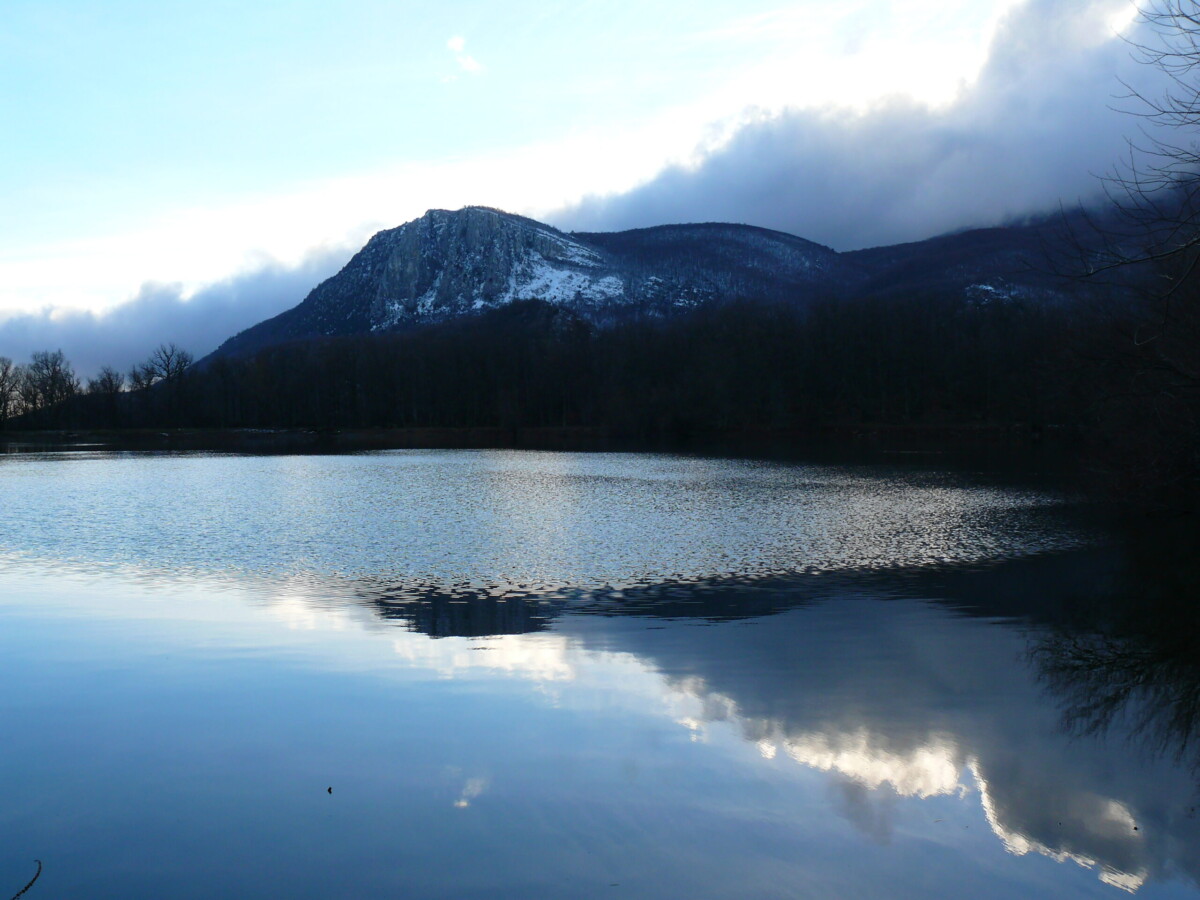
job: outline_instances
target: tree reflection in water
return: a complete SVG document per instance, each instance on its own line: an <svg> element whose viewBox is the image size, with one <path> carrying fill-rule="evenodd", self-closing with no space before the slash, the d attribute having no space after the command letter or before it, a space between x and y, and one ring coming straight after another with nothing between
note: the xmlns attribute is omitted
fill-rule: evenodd
<svg viewBox="0 0 1200 900"><path fill-rule="evenodd" d="M1079 605L1076 620L1038 642L1030 652L1045 687L1059 700L1064 725L1070 733L1081 736L1123 732L1155 754L1169 755L1200 773L1200 606L1196 602L1196 585L1200 583L1200 559L1194 554L1200 535L1194 527L1147 530L1128 538L1126 564L1110 594Z"/></svg>

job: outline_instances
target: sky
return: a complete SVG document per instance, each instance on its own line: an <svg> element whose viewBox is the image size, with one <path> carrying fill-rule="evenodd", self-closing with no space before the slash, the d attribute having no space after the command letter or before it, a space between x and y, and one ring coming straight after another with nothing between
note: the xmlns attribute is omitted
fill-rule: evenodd
<svg viewBox="0 0 1200 900"><path fill-rule="evenodd" d="M298 303L317 281L333 273L375 231L411 220L429 209L484 204L530 215L565 229L605 230L684 221L736 221L784 230L844 250L1015 220L1096 196L1100 175L1118 161L1137 122L1118 110L1122 83L1151 77L1129 57L1136 10L1129 0L727 0L415 3L375 0L177 3L134 0L4 0L0 46L0 354L22 361L34 350L61 347L84 374L107 362L124 369L163 341L176 341L201 356L233 333Z"/></svg>

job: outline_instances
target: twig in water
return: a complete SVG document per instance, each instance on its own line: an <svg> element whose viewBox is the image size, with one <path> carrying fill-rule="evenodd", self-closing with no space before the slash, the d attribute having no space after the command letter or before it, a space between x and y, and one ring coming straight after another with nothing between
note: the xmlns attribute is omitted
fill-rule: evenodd
<svg viewBox="0 0 1200 900"><path fill-rule="evenodd" d="M37 870L32 878L18 893L13 896L12 900L17 900L29 890L37 880L39 878L42 871L42 864L40 860L34 860L37 866Z"/></svg>

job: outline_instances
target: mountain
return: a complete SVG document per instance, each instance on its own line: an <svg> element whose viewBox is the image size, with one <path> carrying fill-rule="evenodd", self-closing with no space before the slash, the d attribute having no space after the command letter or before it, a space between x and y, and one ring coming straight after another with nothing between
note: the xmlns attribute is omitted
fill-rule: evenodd
<svg viewBox="0 0 1200 900"><path fill-rule="evenodd" d="M1038 232L1032 227L982 230L911 244L845 253L784 233L746 225L708 223L660 226L612 233L565 233L535 220L484 207L468 207L455 211L431 210L420 218L374 235L340 272L317 286L299 305L226 341L214 355L243 355L274 344L315 337L395 331L416 325L440 322L535 298L568 308L588 320L602 325L634 317L664 317L705 305L741 300L801 303L903 289L947 291L983 301L1054 293L1049 277L1035 269Z"/></svg>
<svg viewBox="0 0 1200 900"><path fill-rule="evenodd" d="M922 241L842 253L843 258L871 273L860 290L875 295L914 292L959 293L969 299L981 300L1031 297L1052 298L1064 292L1063 280L1050 274L1063 256L1063 250L1055 249L1064 238L1056 223L1040 223L1036 225L975 229L939 236Z"/></svg>

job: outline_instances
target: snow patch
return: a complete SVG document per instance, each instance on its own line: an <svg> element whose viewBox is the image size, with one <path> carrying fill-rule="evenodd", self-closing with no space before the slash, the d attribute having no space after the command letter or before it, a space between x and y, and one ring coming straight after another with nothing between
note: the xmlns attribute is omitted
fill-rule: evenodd
<svg viewBox="0 0 1200 900"><path fill-rule="evenodd" d="M536 298L557 304L581 300L586 302L619 301L626 299L624 283L618 276L610 275L598 278L592 273L582 272L556 265L538 254L538 258L529 260L510 275L507 287L502 296L496 299L500 302L510 302L517 299Z"/></svg>
<svg viewBox="0 0 1200 900"><path fill-rule="evenodd" d="M539 233L552 244L559 259L564 262L578 266L592 268L603 266L603 260L595 251L582 245L545 231Z"/></svg>

